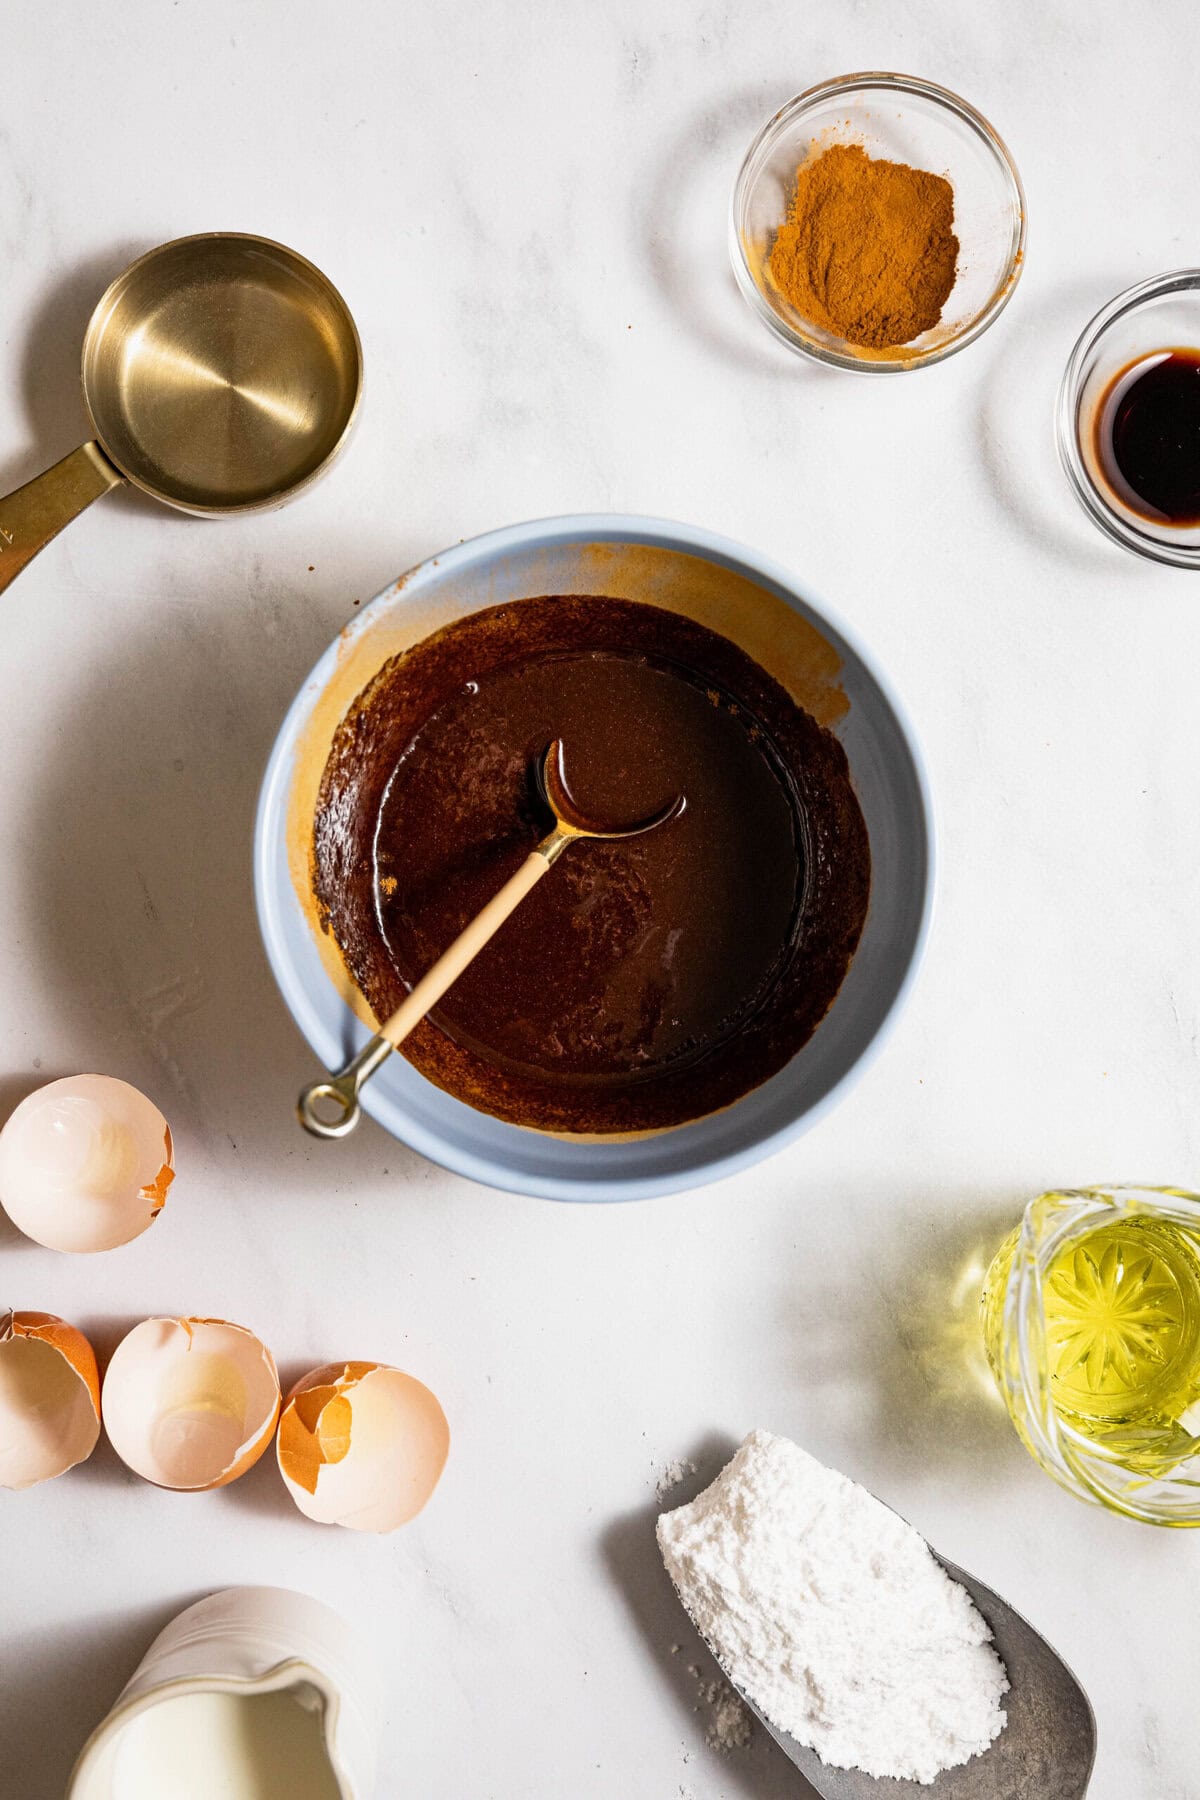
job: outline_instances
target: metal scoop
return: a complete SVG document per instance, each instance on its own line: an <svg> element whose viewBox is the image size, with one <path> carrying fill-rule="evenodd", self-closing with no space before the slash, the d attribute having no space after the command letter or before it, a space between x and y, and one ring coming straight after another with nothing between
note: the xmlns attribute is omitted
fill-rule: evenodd
<svg viewBox="0 0 1200 1800"><path fill-rule="evenodd" d="M685 799L680 794L653 815L621 830L604 829L580 816L567 790L563 769L561 740L554 740L543 754L536 772L539 790L554 818L554 828L416 984L402 1004L339 1074L321 1078L302 1089L297 1108L301 1124L314 1136L340 1139L356 1129L361 1113L358 1095L363 1085L448 990L567 847L577 839L621 840L639 836L669 821L684 811Z"/></svg>
<svg viewBox="0 0 1200 1800"><path fill-rule="evenodd" d="M991 1630L996 1649L1007 1670L1011 1691L1003 1698L1008 1723L986 1752L936 1776L931 1784L873 1777L861 1771L828 1767L814 1751L775 1727L739 1687L736 1691L821 1800L891 1800L904 1794L934 1800L1081 1800L1087 1791L1096 1751L1096 1720L1083 1688L1061 1657L1022 1616L985 1584L944 1558L936 1557L949 1576L964 1587Z"/></svg>
<svg viewBox="0 0 1200 1800"><path fill-rule="evenodd" d="M325 276L302 256L271 240L240 233L207 233L168 242L136 261L106 290L89 321L82 352L82 389L96 437L0 501L0 590L4 589L47 542L96 499L127 481L172 508L203 516L223 516L279 505L319 476L342 447L353 421L361 389L361 348L354 322L342 298Z"/></svg>

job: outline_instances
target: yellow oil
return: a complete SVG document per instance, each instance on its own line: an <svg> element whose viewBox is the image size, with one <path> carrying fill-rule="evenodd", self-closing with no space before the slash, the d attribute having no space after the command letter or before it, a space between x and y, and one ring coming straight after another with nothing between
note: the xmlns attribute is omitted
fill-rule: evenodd
<svg viewBox="0 0 1200 1800"><path fill-rule="evenodd" d="M1063 1248L1045 1271L1043 1286L1046 1368L1050 1398L1062 1422L1102 1452L1136 1473L1159 1476L1200 1450L1200 1237L1170 1220L1134 1218L1102 1225ZM1004 1291L1019 1236L1015 1231L999 1250L985 1280L983 1315L989 1358L996 1373L1000 1370Z"/></svg>

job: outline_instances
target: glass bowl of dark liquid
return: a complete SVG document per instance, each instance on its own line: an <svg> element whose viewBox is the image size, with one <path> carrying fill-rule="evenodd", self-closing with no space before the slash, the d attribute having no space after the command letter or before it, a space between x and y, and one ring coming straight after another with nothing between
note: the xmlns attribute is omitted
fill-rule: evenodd
<svg viewBox="0 0 1200 1800"><path fill-rule="evenodd" d="M1177 567L1200 568L1200 268L1157 276L1122 293L1096 315L1083 332L1068 363L1059 396L1058 443L1065 469L1082 506L1106 535L1136 554Z"/></svg>

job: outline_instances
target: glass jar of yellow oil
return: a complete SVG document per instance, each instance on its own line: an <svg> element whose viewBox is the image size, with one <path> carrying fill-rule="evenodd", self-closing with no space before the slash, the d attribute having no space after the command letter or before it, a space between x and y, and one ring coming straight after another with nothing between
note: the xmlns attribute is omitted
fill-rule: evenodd
<svg viewBox="0 0 1200 1800"><path fill-rule="evenodd" d="M1019 1226L1000 1246L985 1277L982 1302L983 1327L989 1362L1010 1415L1027 1449L1048 1473L1079 1496L1152 1523L1200 1526L1200 1196L1180 1190L1116 1187L1049 1192L1030 1203Z"/></svg>

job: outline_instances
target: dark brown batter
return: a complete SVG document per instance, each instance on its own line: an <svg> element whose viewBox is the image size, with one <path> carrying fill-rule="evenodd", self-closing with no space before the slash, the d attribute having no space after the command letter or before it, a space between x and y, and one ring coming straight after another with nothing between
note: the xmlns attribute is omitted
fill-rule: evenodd
<svg viewBox="0 0 1200 1800"><path fill-rule="evenodd" d="M476 1107L521 1124L577 1132L615 1132L676 1125L729 1104L782 1067L811 1036L836 994L861 933L869 893L869 844L841 745L732 642L681 616L640 602L570 595L519 601L471 615L385 665L340 725L323 778L314 829L314 886L324 919L375 1014L382 1021L551 826L532 773L550 740L561 738L567 784L582 814L619 828L684 794L683 815L628 843L573 843L402 1049L423 1073Z"/></svg>

